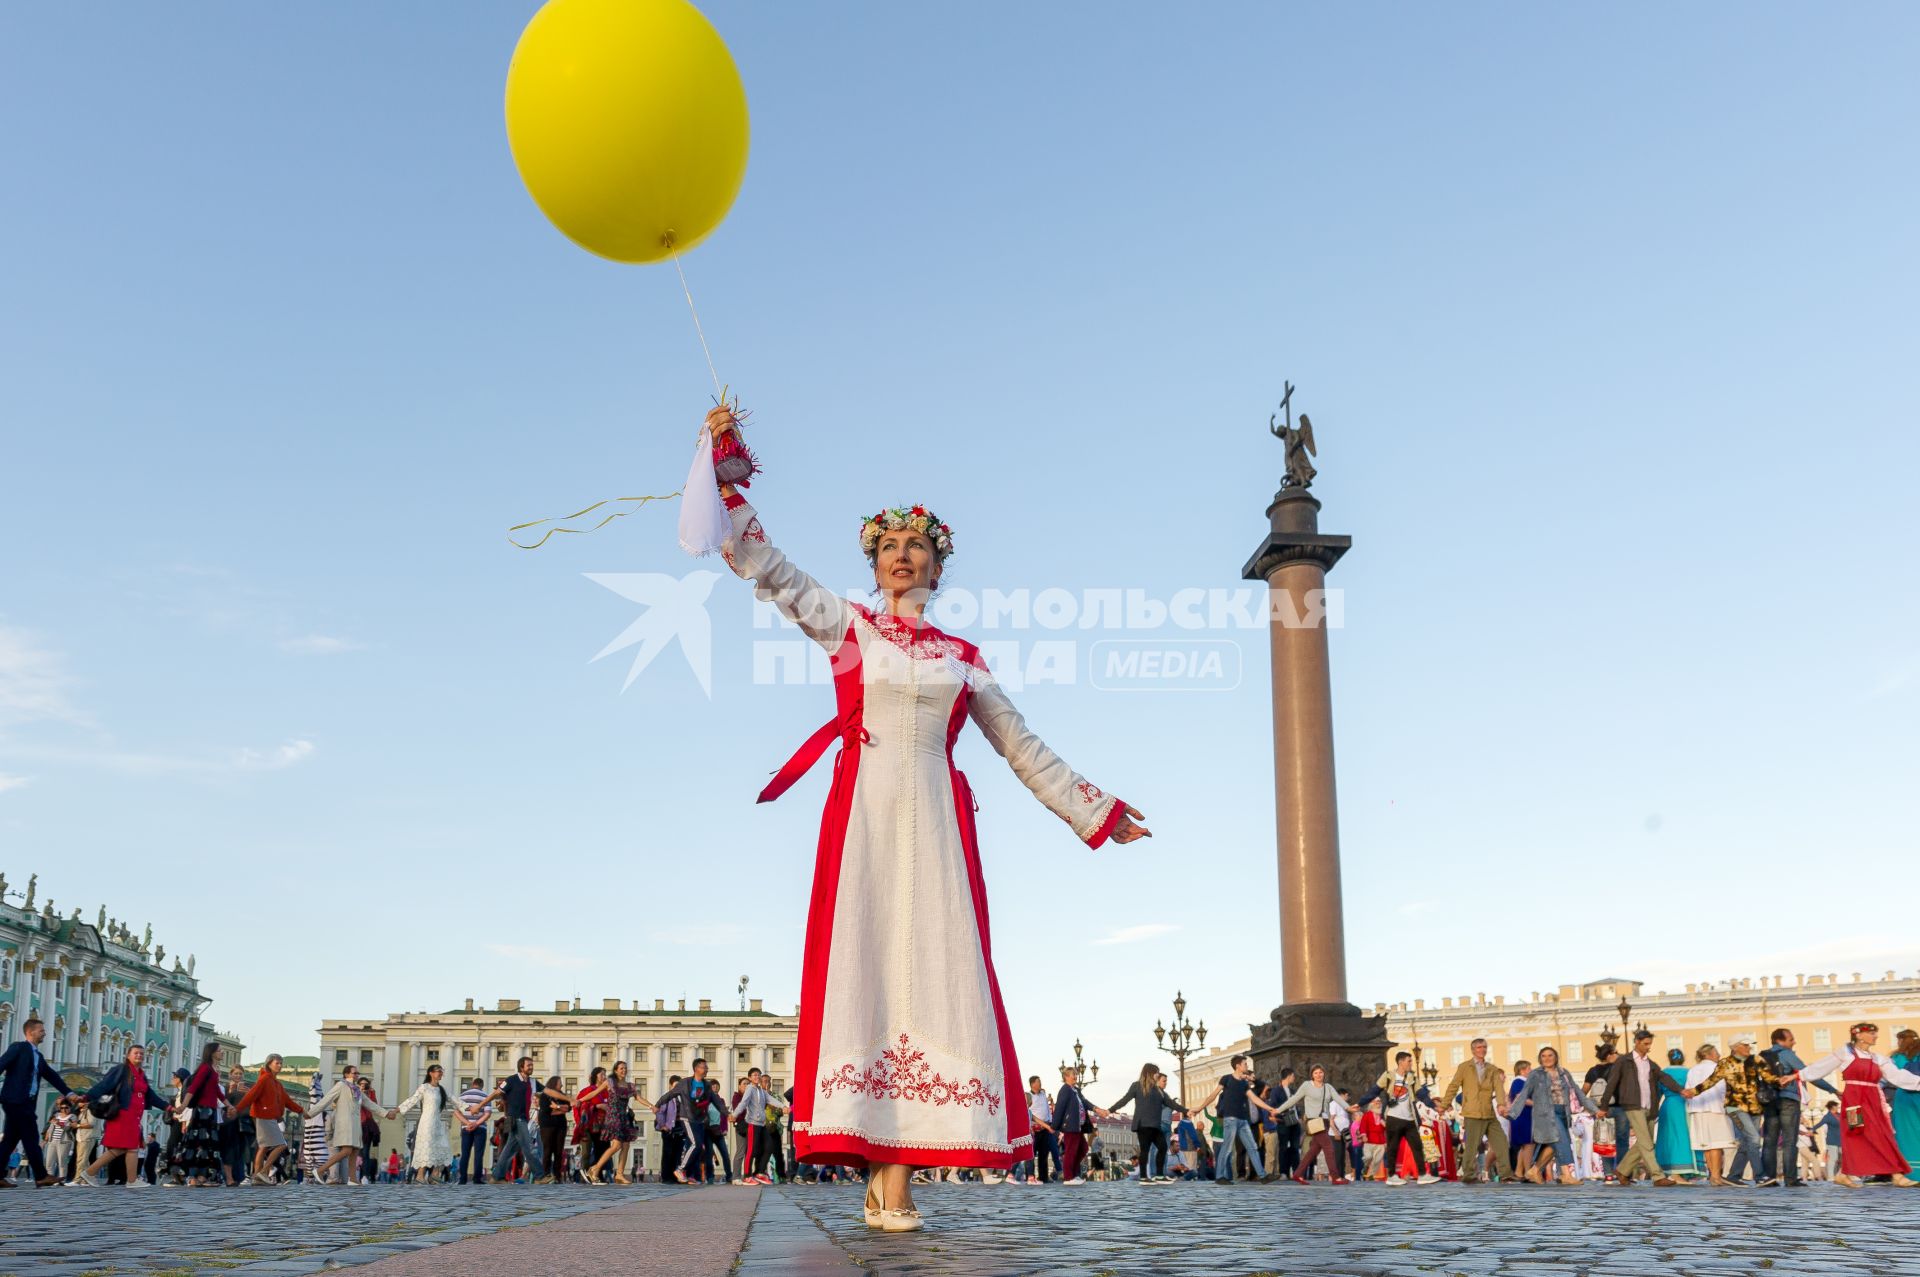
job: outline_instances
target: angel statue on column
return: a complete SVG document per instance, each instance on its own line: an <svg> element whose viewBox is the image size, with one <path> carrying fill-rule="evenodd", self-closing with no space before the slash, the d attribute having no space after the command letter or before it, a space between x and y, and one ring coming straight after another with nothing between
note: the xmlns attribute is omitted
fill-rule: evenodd
<svg viewBox="0 0 1920 1277"><path fill-rule="evenodd" d="M821 826L806 936L791 1124L801 1162L869 1167L866 1221L871 1228L911 1232L923 1226L909 1187L914 1167L1008 1168L1028 1155L1032 1142L1025 1090L994 968L971 788L952 758L955 740L970 719L1033 794L1090 848L1148 837L1141 812L1081 777L1030 730L970 642L937 629L924 615L954 547L952 528L922 504L882 509L860 520L859 545L873 575L876 602L870 606L848 600L796 568L770 540L752 505L712 470L739 434L739 420L725 402L708 413L701 439L716 459L699 453L686 497L706 505L682 526L717 525L716 545L730 568L830 654L837 711L776 774L759 801L777 798L837 742L839 747Z"/></svg>

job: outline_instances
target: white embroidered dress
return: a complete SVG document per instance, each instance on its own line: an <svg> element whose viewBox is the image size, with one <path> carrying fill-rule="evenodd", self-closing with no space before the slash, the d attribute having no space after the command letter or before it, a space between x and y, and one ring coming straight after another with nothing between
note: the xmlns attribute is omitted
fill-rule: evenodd
<svg viewBox="0 0 1920 1277"><path fill-rule="evenodd" d="M396 1111L403 1116L418 1106L421 1111L415 1135L411 1165L416 1170L446 1167L453 1163L450 1123L457 1123L460 1113L457 1093L450 1090L444 1092L449 1103L442 1105L442 1086L424 1082Z"/></svg>
<svg viewBox="0 0 1920 1277"><path fill-rule="evenodd" d="M776 797L836 740L842 743L822 824L804 959L792 1119L796 1149L804 1162L1010 1167L1032 1143L1024 1090L994 972L969 786L952 761L951 746L969 715L1034 795L1094 848L1107 840L1124 806L1080 777L1036 737L986 669L976 648L933 627L870 610L838 596L796 568L768 541L751 507L736 495L727 500L733 530L722 549L729 566L830 652L839 711L782 770L761 799Z"/></svg>

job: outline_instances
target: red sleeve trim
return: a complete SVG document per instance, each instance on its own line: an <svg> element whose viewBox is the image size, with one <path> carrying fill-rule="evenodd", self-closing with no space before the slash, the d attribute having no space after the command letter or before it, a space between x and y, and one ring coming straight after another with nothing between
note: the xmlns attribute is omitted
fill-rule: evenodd
<svg viewBox="0 0 1920 1277"><path fill-rule="evenodd" d="M724 496L723 500L726 508L732 510L748 503L745 498L737 492L735 492Z"/></svg>
<svg viewBox="0 0 1920 1277"><path fill-rule="evenodd" d="M1097 849L1109 838L1124 812L1125 804L1116 797L1103 822L1086 841L1089 849Z"/></svg>

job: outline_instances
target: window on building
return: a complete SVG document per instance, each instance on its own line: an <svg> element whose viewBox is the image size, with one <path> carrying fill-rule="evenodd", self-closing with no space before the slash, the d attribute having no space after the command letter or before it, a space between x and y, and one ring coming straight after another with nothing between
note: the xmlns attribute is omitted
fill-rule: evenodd
<svg viewBox="0 0 1920 1277"><path fill-rule="evenodd" d="M1824 1028L1815 1028L1813 1035L1813 1043L1816 1051L1826 1052L1831 1050L1831 1030Z"/></svg>
<svg viewBox="0 0 1920 1277"><path fill-rule="evenodd" d="M1457 1045L1451 1048L1451 1062L1456 1065L1463 1063L1466 1057L1466 1047Z"/></svg>
<svg viewBox="0 0 1920 1277"><path fill-rule="evenodd" d="M460 1058L462 1063L470 1063L474 1061L475 1057L475 1048L471 1047L462 1047L460 1051Z"/></svg>
<svg viewBox="0 0 1920 1277"><path fill-rule="evenodd" d="M334 1053L334 1063L337 1065L345 1065L348 1060L348 1051L345 1049L336 1049Z"/></svg>
<svg viewBox="0 0 1920 1277"><path fill-rule="evenodd" d="M770 1063L775 1064L785 1064L785 1051L783 1047L776 1046L771 1049L770 1058Z"/></svg>
<svg viewBox="0 0 1920 1277"><path fill-rule="evenodd" d="M435 1048L428 1048L425 1053L425 1059L430 1063L439 1063L441 1054L439 1049Z"/></svg>
<svg viewBox="0 0 1920 1277"><path fill-rule="evenodd" d="M676 1066L681 1064L683 1060L683 1048L676 1046L668 1047L667 1058L667 1064Z"/></svg>
<svg viewBox="0 0 1920 1277"><path fill-rule="evenodd" d="M366 1067L371 1065L373 1061L373 1051L370 1049L362 1049L359 1053L359 1066Z"/></svg>
<svg viewBox="0 0 1920 1277"><path fill-rule="evenodd" d="M739 1048L736 1053L737 1059L736 1061L739 1066L749 1066L751 1062L751 1053L750 1048Z"/></svg>
<svg viewBox="0 0 1920 1277"><path fill-rule="evenodd" d="M700 1047L700 1056L717 1064L722 1052L717 1044L708 1044Z"/></svg>
<svg viewBox="0 0 1920 1277"><path fill-rule="evenodd" d="M497 1047L495 1053L495 1059L497 1063L507 1063L509 1060L509 1048L505 1047Z"/></svg>
<svg viewBox="0 0 1920 1277"><path fill-rule="evenodd" d="M1684 1051L1684 1043L1682 1035L1667 1035L1665 1039L1665 1049L1669 1051L1678 1050Z"/></svg>
<svg viewBox="0 0 1920 1277"><path fill-rule="evenodd" d="M576 1076L572 1075L567 1075L563 1077L563 1088L570 1091L576 1091L578 1088L578 1080Z"/></svg>
<svg viewBox="0 0 1920 1277"><path fill-rule="evenodd" d="M568 1064L579 1064L579 1047L569 1046L564 1049L564 1062Z"/></svg>
<svg viewBox="0 0 1920 1277"><path fill-rule="evenodd" d="M649 1058L649 1048L643 1045L634 1048L633 1055L634 1063L638 1065L647 1065Z"/></svg>
<svg viewBox="0 0 1920 1277"><path fill-rule="evenodd" d="M647 1091L648 1085L646 1079L639 1079L636 1083L636 1093L639 1099L643 1101L648 1099Z"/></svg>
<svg viewBox="0 0 1920 1277"><path fill-rule="evenodd" d="M613 1061L614 1055L614 1051L612 1047L599 1047L597 1061L603 1065L610 1065Z"/></svg>
<svg viewBox="0 0 1920 1277"><path fill-rule="evenodd" d="M1568 1053L1568 1060L1573 1063L1579 1063L1583 1061L1584 1045L1582 1041L1576 1040L1569 1044Z"/></svg>

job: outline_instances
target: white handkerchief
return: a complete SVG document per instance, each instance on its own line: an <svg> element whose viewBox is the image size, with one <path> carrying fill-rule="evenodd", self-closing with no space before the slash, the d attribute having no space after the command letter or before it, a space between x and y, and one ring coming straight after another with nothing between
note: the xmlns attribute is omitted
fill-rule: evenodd
<svg viewBox="0 0 1920 1277"><path fill-rule="evenodd" d="M683 490L678 532L680 546L690 555L705 556L719 549L732 531L731 520L718 489L712 453L713 449L709 429L702 426L686 484Z"/></svg>

